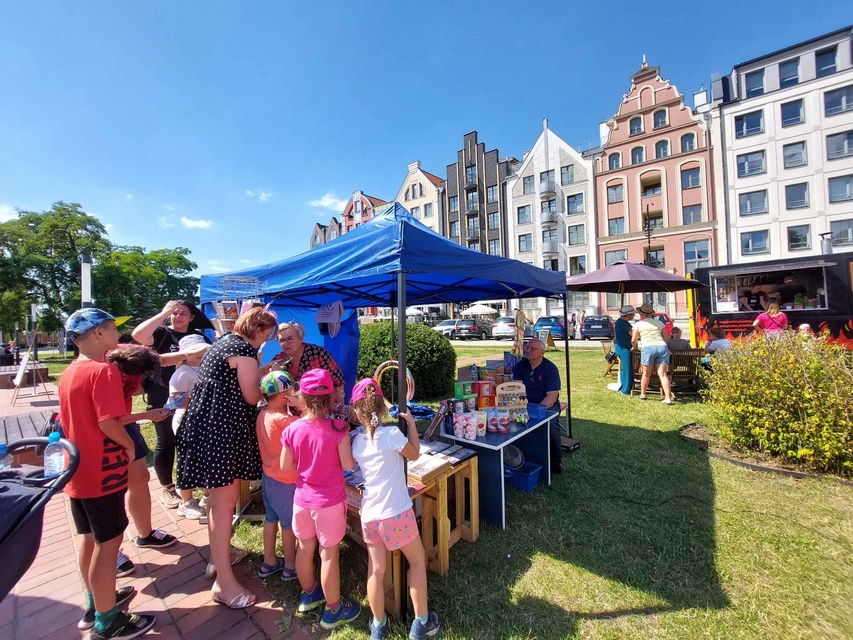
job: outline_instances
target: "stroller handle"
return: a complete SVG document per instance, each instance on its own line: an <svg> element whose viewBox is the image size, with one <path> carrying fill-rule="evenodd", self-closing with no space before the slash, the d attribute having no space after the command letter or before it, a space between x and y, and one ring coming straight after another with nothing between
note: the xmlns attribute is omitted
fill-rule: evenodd
<svg viewBox="0 0 853 640"><path fill-rule="evenodd" d="M60 490L70 479L77 470L79 463L79 451L75 444L66 439L62 438L58 441L68 455L68 465L59 476L48 478L43 478L34 477L22 478L22 483L32 486L46 487L49 486L55 491ZM8 452L11 453L25 448L36 447L46 447L50 440L46 437L36 437L19 440L8 445Z"/></svg>

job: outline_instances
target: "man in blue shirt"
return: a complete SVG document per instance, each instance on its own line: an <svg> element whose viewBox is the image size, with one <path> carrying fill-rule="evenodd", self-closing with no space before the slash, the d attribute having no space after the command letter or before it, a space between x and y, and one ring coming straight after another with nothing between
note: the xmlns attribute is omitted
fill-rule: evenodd
<svg viewBox="0 0 853 640"><path fill-rule="evenodd" d="M550 410L560 411L559 396L561 382L558 369L553 363L544 357L545 349L544 343L538 339L532 339L524 347L524 357L513 369L512 376L513 380L521 381L525 386L528 402L543 404ZM551 471L555 474L562 474L562 454L559 425L556 417L551 420L549 425L550 443Z"/></svg>

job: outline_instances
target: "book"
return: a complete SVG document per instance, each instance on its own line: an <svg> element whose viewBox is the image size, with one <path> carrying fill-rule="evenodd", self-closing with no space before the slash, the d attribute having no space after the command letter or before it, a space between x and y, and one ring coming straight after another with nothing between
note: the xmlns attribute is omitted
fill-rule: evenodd
<svg viewBox="0 0 853 640"><path fill-rule="evenodd" d="M407 471L408 475L422 482L425 482L437 474L442 470L450 466L450 461L441 454L421 456L418 460L409 463Z"/></svg>
<svg viewBox="0 0 853 640"><path fill-rule="evenodd" d="M220 318L226 320L236 320L239 316L239 308L236 300L224 300L220 303L222 311Z"/></svg>
<svg viewBox="0 0 853 640"><path fill-rule="evenodd" d="M443 451L450 447L451 445L447 443L438 441L428 442L420 441L419 452L422 455L429 455Z"/></svg>
<svg viewBox="0 0 853 640"><path fill-rule="evenodd" d="M447 459L451 465L454 465L476 455L476 451L466 448L461 447L451 453L443 452L435 455L437 456L441 456Z"/></svg>

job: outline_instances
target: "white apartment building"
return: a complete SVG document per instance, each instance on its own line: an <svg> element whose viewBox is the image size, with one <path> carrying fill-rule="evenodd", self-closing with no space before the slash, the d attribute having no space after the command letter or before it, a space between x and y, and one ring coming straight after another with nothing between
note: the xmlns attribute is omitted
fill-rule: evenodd
<svg viewBox="0 0 853 640"><path fill-rule="evenodd" d="M420 161L416 161L408 164L408 172L396 197L396 201L401 203L415 218L438 233L444 235L443 223L444 217L442 207L444 200L443 179L422 169Z"/></svg>
<svg viewBox="0 0 853 640"><path fill-rule="evenodd" d="M596 233L592 189L592 164L548 128L548 122L545 118L542 131L533 146L520 163L514 164L506 180L509 257L547 269L564 271L569 275L580 275L597 268L595 246ZM540 298L536 299L524 299L519 302L529 319L535 319L543 315L563 315L562 301ZM573 294L568 302L570 310L586 308L589 294Z"/></svg>
<svg viewBox="0 0 853 640"><path fill-rule="evenodd" d="M848 27L735 66L729 78L712 77L712 100L718 107L723 152L717 155L723 179L717 181L717 202L725 202L727 219L721 227L728 230L726 264L821 254L821 234L831 234L833 246L847 250L853 247L853 40L853 28Z"/></svg>

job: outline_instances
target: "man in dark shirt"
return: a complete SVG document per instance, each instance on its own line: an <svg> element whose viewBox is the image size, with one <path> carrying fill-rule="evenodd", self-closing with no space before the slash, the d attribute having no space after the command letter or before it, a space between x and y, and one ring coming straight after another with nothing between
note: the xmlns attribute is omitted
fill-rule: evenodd
<svg viewBox="0 0 853 640"><path fill-rule="evenodd" d="M560 375L556 365L544 358L545 346L540 339L532 339L524 347L524 357L514 368L512 374L513 379L524 383L528 402L543 404L550 410L560 411L559 394L561 387ZM562 474L562 454L559 425L556 417L551 420L549 425L551 470L555 474Z"/></svg>
<svg viewBox="0 0 853 640"><path fill-rule="evenodd" d="M768 299L767 293L762 290L760 284L754 284L748 292L745 293L742 299L742 310L753 311L763 311L767 309Z"/></svg>
<svg viewBox="0 0 853 640"><path fill-rule="evenodd" d="M778 304L783 305L789 303L794 303L795 296L799 294L804 295L806 294L806 290L804 286L798 283L793 275L785 276L783 284L778 287L776 292L779 297Z"/></svg>

